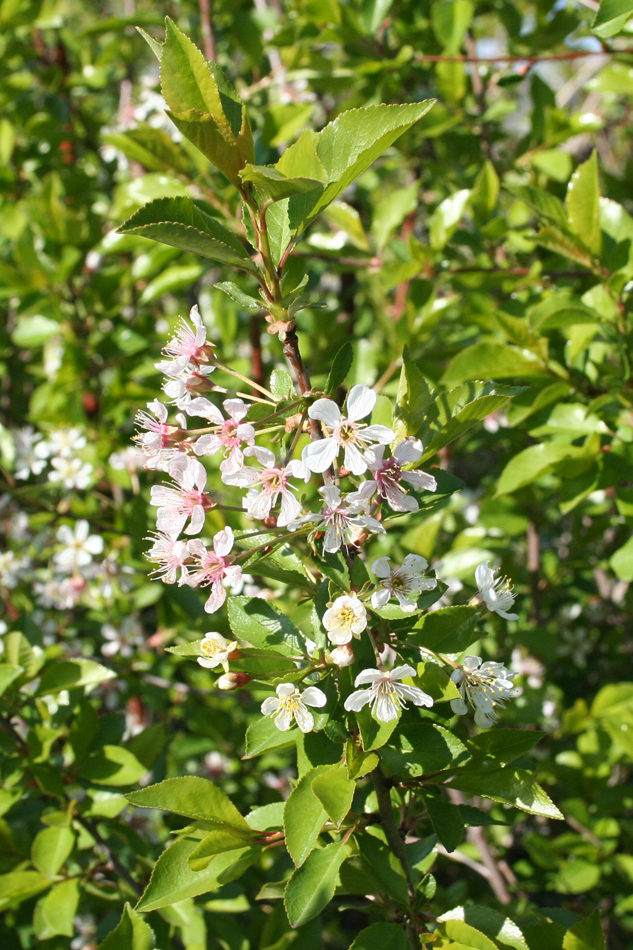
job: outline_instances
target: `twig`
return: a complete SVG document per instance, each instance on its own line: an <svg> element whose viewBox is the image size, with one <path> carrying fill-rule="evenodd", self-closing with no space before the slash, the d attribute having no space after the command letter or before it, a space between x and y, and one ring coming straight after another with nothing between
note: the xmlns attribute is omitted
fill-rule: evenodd
<svg viewBox="0 0 633 950"><path fill-rule="evenodd" d="M509 904L513 900L483 832L480 827L468 827L467 832L467 838L477 849L480 855L483 866L486 870L486 876L495 895L501 904ZM464 804L464 797L460 791L453 789L448 789L449 797L454 804Z"/></svg>
<svg viewBox="0 0 633 950"><path fill-rule="evenodd" d="M212 0L199 0L201 26L205 53L207 60L216 61L215 43L212 25Z"/></svg>
<svg viewBox="0 0 633 950"><path fill-rule="evenodd" d="M250 333L251 353L251 378L262 387L264 380L261 339L261 329L262 321L260 313L256 313L251 316L249 329Z"/></svg>
<svg viewBox="0 0 633 950"><path fill-rule="evenodd" d="M550 54L529 56L513 55L503 55L492 57L482 57L466 55L418 54L414 57L414 62L463 62L471 64L487 63L491 64L498 63L510 63L519 62L531 65L547 61L560 61L573 60L590 56L601 55L609 56L623 54L633 54L633 47L627 47L622 49L581 50Z"/></svg>
<svg viewBox="0 0 633 950"><path fill-rule="evenodd" d="M126 867L122 863L111 849L98 830L97 824L84 816L75 815L75 820L85 828L95 839L100 845L105 853L107 861L111 864L112 868L123 878L136 896L140 897L142 890L141 886L134 879Z"/></svg>
<svg viewBox="0 0 633 950"><path fill-rule="evenodd" d="M451 860L464 865L475 871L490 882L490 873L484 865L458 851L448 852L445 847L438 843L436 846L438 854Z"/></svg>
<svg viewBox="0 0 633 950"><path fill-rule="evenodd" d="M531 613L531 620L538 626L540 622L540 537L534 522L530 521L527 528L527 563L530 579L532 596Z"/></svg>

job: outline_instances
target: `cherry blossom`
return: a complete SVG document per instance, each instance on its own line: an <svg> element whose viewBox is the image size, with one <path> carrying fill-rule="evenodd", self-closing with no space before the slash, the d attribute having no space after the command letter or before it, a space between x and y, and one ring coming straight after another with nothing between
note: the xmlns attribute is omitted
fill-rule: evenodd
<svg viewBox="0 0 633 950"><path fill-rule="evenodd" d="M508 578L494 578L497 570L489 567L491 562L487 561L477 567L475 574L475 579L479 589L479 593L490 611L494 611L500 616L508 620L518 620L518 614L507 612L513 605L516 598L511 583Z"/></svg>
<svg viewBox="0 0 633 950"><path fill-rule="evenodd" d="M47 433L47 441L51 455L66 458L73 456L76 452L86 446L87 442L86 436L76 427L55 429Z"/></svg>
<svg viewBox="0 0 633 950"><path fill-rule="evenodd" d="M152 545L145 555L147 559L160 565L150 573L167 584L176 584L178 571L182 571L179 581L179 586L183 585L188 574L185 564L189 557L185 542L164 533L156 533Z"/></svg>
<svg viewBox="0 0 633 950"><path fill-rule="evenodd" d="M222 475L222 480L229 485L249 488L247 495L243 500L243 506L252 518L262 520L268 516L271 510L281 497L280 513L277 518L277 526L285 527L299 516L301 511L300 503L293 493L289 481L290 477L300 478L307 483L311 476L310 470L298 459L290 461L287 465L277 464L275 454L267 448L253 446L246 449L244 455L256 458L260 465L259 471L253 467L245 466L235 473Z"/></svg>
<svg viewBox="0 0 633 950"><path fill-rule="evenodd" d="M302 733L311 732L314 726L314 716L307 708L307 706L322 708L328 700L325 695L318 687L308 687L302 692L292 683L281 683L276 688L277 697L269 697L262 702L261 711L264 716L273 716L275 726L282 732L288 731L294 719Z"/></svg>
<svg viewBox="0 0 633 950"><path fill-rule="evenodd" d="M213 550L208 549L200 539L195 539L187 543L187 550L192 560L192 566L194 573L188 575L183 581L190 586L211 586L210 595L205 604L204 608L207 613L214 613L223 605L226 599L226 591L223 586L224 579L231 585L235 584L241 577L242 571L241 567L232 563L233 559L230 555L234 542L234 536L231 527L226 527L213 538Z"/></svg>
<svg viewBox="0 0 633 950"><path fill-rule="evenodd" d="M507 669L500 663L492 661L482 662L481 658L476 656L466 656L462 668L455 669L450 678L458 687L461 697L450 702L454 714L463 715L468 711L467 702L475 709L474 722L482 728L488 728L499 719L497 708L503 708L508 699L513 697L516 693L512 680L516 674Z"/></svg>
<svg viewBox="0 0 633 950"><path fill-rule="evenodd" d="M171 405L175 404L178 408L186 410L189 404L202 393L214 388L207 378L213 371L215 366L201 366L194 368L189 367L175 377L168 377L161 388Z"/></svg>
<svg viewBox="0 0 633 950"><path fill-rule="evenodd" d="M225 400L222 404L227 415L226 420L220 411L208 398L198 397L187 405L186 410L189 415L202 417L218 427L218 432L201 435L194 444L194 450L197 456L208 456L224 450L224 459L219 467L224 475L233 474L241 469L244 463L243 445L253 446L255 442L255 429L251 424L242 422L248 411L248 406L239 398Z"/></svg>
<svg viewBox="0 0 633 950"><path fill-rule="evenodd" d="M350 390L347 400L347 417L343 417L338 406L331 399L323 398L317 400L309 407L308 414L310 418L322 421L326 437L309 443L303 450L302 459L311 471L319 473L325 471L334 463L342 447L344 451L344 467L354 474L359 476L367 470L367 463L362 453L368 446L376 442L386 444L394 440L394 432L385 426L379 425L368 425L357 421L372 413L377 397L376 393L365 384L358 384Z"/></svg>
<svg viewBox="0 0 633 950"><path fill-rule="evenodd" d="M324 531L323 551L329 553L335 553L343 546L352 543L364 530L373 533L385 533L384 527L375 519L365 513L365 504L357 501L351 504L341 497L340 489L332 485L326 485L319 489L325 504L320 513L310 513L292 522L289 527L293 530L310 521L316 522L315 531Z"/></svg>
<svg viewBox="0 0 633 950"><path fill-rule="evenodd" d="M403 465L419 461L423 452L423 446L420 440L409 437L398 443L390 458L384 460L385 445L371 446L364 455L368 466L374 477L363 482L359 491L365 496L371 497L375 492L379 501L386 500L392 510L400 512L420 510L416 499L407 493L401 483L406 482L416 490L436 491L437 483L434 477L424 472L404 470Z"/></svg>
<svg viewBox="0 0 633 950"><path fill-rule="evenodd" d="M372 565L370 569L373 574L379 578L379 589L374 592L371 597L371 605L378 610L385 606L392 596L396 597L402 610L406 612L413 612L416 608L417 595L424 591L435 589L437 585L437 578L422 577L423 572L429 567L426 559L420 555L410 554L404 558L403 564L399 567L391 570L389 557L378 558ZM415 595L415 600L409 598L410 593Z"/></svg>
<svg viewBox="0 0 633 950"><path fill-rule="evenodd" d="M237 643L227 641L221 634L214 632L207 632L200 645L203 655L197 658L198 665L212 670L221 664L225 672L228 672L228 662L229 656L237 647Z"/></svg>
<svg viewBox="0 0 633 950"><path fill-rule="evenodd" d="M342 595L335 599L331 607L326 610L323 617L323 625L331 642L338 645L343 645L349 643L353 637L360 638L360 634L367 626L367 612L365 607L357 597L346 595Z"/></svg>
<svg viewBox="0 0 633 950"><path fill-rule="evenodd" d="M154 400L146 405L149 412L141 411L137 414L136 421L140 428L146 431L135 434L135 440L146 457L145 468L151 470L162 469L182 452L180 441L184 434L182 427L168 424L168 408L158 400Z"/></svg>
<svg viewBox="0 0 633 950"><path fill-rule="evenodd" d="M406 708L405 700L409 700L417 706L433 707L433 698L419 688L404 684L399 681L416 675L416 670L407 664L393 668L390 672L371 668L363 671L355 678L354 687L369 683L369 688L357 690L349 695L345 701L344 708L349 711L360 711L365 705L370 704L372 715L381 722L388 722L398 718L402 707Z"/></svg>
<svg viewBox="0 0 633 950"><path fill-rule="evenodd" d="M28 559L18 557L11 549L0 553L0 588L8 589L12 589L16 587L18 582L29 564Z"/></svg>
<svg viewBox="0 0 633 950"><path fill-rule="evenodd" d="M49 481L60 484L63 488L70 489L85 489L92 483L93 467L91 464L76 457L57 457L52 459L51 464L53 470L48 472L48 477Z"/></svg>
<svg viewBox="0 0 633 950"><path fill-rule="evenodd" d="M59 527L56 534L57 541L64 545L64 549L54 555L53 561L58 570L69 573L77 572L80 568L85 567L92 562L93 555L97 555L102 553L104 546L103 538L99 535L89 534L90 528L89 522L83 518L75 522L74 529L65 524Z"/></svg>
<svg viewBox="0 0 633 950"><path fill-rule="evenodd" d="M192 326L183 318L177 328L174 336L166 345L163 350L163 355L168 358L155 364L159 372L171 377L176 377L192 363L195 367L201 364L208 364L213 358L214 345L207 341L207 333L196 304L191 309L189 316Z"/></svg>
<svg viewBox="0 0 633 950"><path fill-rule="evenodd" d="M15 458L14 477L19 480L27 480L31 474L38 475L45 469L50 452L47 442L43 441L41 433L37 433L32 427L24 427L12 433L15 451Z"/></svg>
<svg viewBox="0 0 633 950"><path fill-rule="evenodd" d="M133 655L137 647L141 645L143 641L142 631L138 623L133 618L123 617L118 628L110 624L103 625L100 632L106 641L101 647L101 654L107 657L118 655L125 657L129 657Z"/></svg>
<svg viewBox="0 0 633 950"><path fill-rule="evenodd" d="M174 488L167 485L151 486L150 503L158 508L157 515L157 530L175 538L184 530L185 534L192 535L199 533L203 528L205 520L205 512L214 506L215 502L209 494L204 491L207 480L207 472L201 462L188 456L181 455L169 464L168 470L178 487ZM189 527L184 529L185 523L190 519Z"/></svg>

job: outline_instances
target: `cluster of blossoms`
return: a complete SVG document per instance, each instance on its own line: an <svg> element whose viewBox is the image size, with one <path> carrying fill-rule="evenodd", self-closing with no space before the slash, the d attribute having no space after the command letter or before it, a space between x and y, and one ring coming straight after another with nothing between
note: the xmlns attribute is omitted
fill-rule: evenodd
<svg viewBox="0 0 633 950"><path fill-rule="evenodd" d="M156 509L156 530L147 557L158 566L152 573L165 583L210 588L204 611L214 613L224 605L229 587L234 594L243 580L240 561L254 552L248 538L265 534L263 548L300 534L315 552L320 542L324 558L342 552L353 561L367 537L387 533L383 518L419 511L419 501L412 492L436 492L436 478L414 467L424 458L422 441L412 436L398 440L392 428L367 421L376 407L377 393L364 383L351 387L343 411L330 397L297 399L289 409L280 408L271 393L219 363L197 308L192 309L189 323L182 321L155 367L164 374L164 400L153 400L139 416L136 440L147 469L165 473L170 481L151 488L151 503ZM313 681L302 688L295 682L279 683L260 709L284 732L295 722L304 733L315 728L311 709L326 706L326 695L317 685L320 665L324 675L355 662L353 641L369 636L378 666L361 670L354 679L355 690L343 700L346 711L358 712L368 705L374 718L386 723L398 718L408 702L416 706L432 707L434 698L412 682L419 672L406 662L395 666L397 655L386 641L378 642L372 629L387 607L403 618L419 612L418 599L439 586L436 578L428 575L428 561L419 555L409 553L399 565L384 556L374 560L369 569L375 581L336 596L323 613L322 625L332 646L329 652L312 652L318 662L306 676ZM513 694L512 674L500 664L467 657L461 666L449 659L460 698L452 701L453 712L463 714L473 705L478 725L491 725L506 700ZM230 662L240 656L240 644L210 631L200 643L199 665L224 671L217 685L224 689L244 685L250 677L229 671ZM518 616L508 612L514 601L513 589L485 562L476 571L480 603L508 620ZM241 490L241 509L248 518L264 526L237 536L229 525L215 531L209 542L199 536L212 519L215 526L225 510L241 510L224 502L225 491ZM216 369L234 376L269 398L263 399L217 385L211 378ZM306 498L316 497L306 488L315 476L321 476L316 511L306 507ZM213 459L218 473L213 495L209 489L205 459ZM294 432L280 455L270 447ZM289 427L290 409L302 403L302 412ZM311 436L298 453L305 425ZM203 427L189 428L191 417L204 421ZM225 395L220 407L209 396Z"/></svg>
<svg viewBox="0 0 633 950"><path fill-rule="evenodd" d="M13 431L15 457L13 474L17 480L27 480L33 475L40 475L48 468L47 475L48 481L66 490L87 489L93 482L93 465L82 457L81 453L87 444L87 437L77 428L73 427L51 430L45 436L29 426Z"/></svg>

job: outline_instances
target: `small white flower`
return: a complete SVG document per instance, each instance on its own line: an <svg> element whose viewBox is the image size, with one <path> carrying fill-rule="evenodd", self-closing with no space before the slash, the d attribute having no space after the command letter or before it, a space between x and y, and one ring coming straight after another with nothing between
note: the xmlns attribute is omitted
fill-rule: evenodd
<svg viewBox="0 0 633 950"><path fill-rule="evenodd" d="M492 661L482 662L480 657L466 656L462 668L456 669L451 675L451 679L458 687L461 697L450 702L454 714L462 715L467 712L467 701L475 710L475 723L482 728L488 728L498 720L497 708L504 706L507 700L515 695L515 689L512 680L515 674L507 669L500 663Z"/></svg>
<svg viewBox="0 0 633 950"><path fill-rule="evenodd" d="M177 579L177 573L181 569L181 576L179 582L180 587L184 583L184 579L188 572L185 563L189 557L185 542L176 539L166 534L157 533L155 537L151 548L145 555L147 559L160 565L151 573L167 584L174 584Z"/></svg>
<svg viewBox="0 0 633 950"><path fill-rule="evenodd" d="M57 541L64 545L64 549L53 556L53 562L59 571L71 573L75 572L80 568L84 567L91 563L93 555L101 554L104 546L103 538L97 534L89 535L90 526L88 520L80 519L74 524L74 529L67 525L61 525L56 534Z"/></svg>
<svg viewBox="0 0 633 950"><path fill-rule="evenodd" d="M417 596L423 591L435 589L437 585L437 578L422 577L423 572L428 568L428 562L424 557L414 554L410 554L405 557L402 565L394 570L390 570L390 557L381 557L374 562L370 569L373 574L380 578L379 587L371 596L371 604L376 609L380 609L385 606L392 596L396 596L403 611L412 613L416 608ZM415 594L415 600L410 599L409 594Z"/></svg>
<svg viewBox="0 0 633 950"><path fill-rule="evenodd" d="M305 733L311 732L314 726L314 718L307 706L322 708L328 702L325 695L319 688L311 686L307 688L302 692L292 683L283 683L276 686L277 698L269 697L262 702L261 711L264 716L273 716L275 725L280 731L285 732L291 727L294 718L300 730Z"/></svg>
<svg viewBox="0 0 633 950"><path fill-rule="evenodd" d="M133 437L146 458L145 467L150 470L164 469L169 462L182 454L181 441L186 434L183 430L185 421L183 417L176 417L182 421L182 425L172 425L167 422L169 413L167 407L158 400L154 400L146 405L149 412L141 411L136 415L136 423L143 431L139 432Z"/></svg>
<svg viewBox="0 0 633 950"><path fill-rule="evenodd" d="M342 595L335 599L331 607L325 611L323 618L323 625L328 633L329 640L338 645L348 644L353 637L360 638L360 635L367 625L367 612L365 607L357 597L346 595Z"/></svg>
<svg viewBox="0 0 633 950"><path fill-rule="evenodd" d="M353 664L355 660L355 655L353 650L349 643L348 643L337 646L326 655L326 662L331 663L340 668L344 668Z"/></svg>
<svg viewBox="0 0 633 950"><path fill-rule="evenodd" d="M253 446L255 442L255 429L251 424L242 422L250 407L240 399L227 399L222 404L227 415L226 420L220 411L208 398L198 397L187 404L186 410L189 415L203 417L216 427L218 431L200 436L194 444L194 450L197 456L212 455L219 451L224 451L224 458L219 468L224 476L238 472L244 464L243 445Z"/></svg>
<svg viewBox="0 0 633 950"><path fill-rule="evenodd" d="M353 544L356 538L364 531L372 533L385 533L385 528L375 519L365 513L365 505L356 501L350 504L347 499L342 499L340 489L332 484L318 489L324 500L325 506L320 513L307 514L288 525L292 531L308 522L316 522L315 531L324 530L323 549L325 553L335 553L344 545Z"/></svg>
<svg viewBox="0 0 633 950"><path fill-rule="evenodd" d="M106 641L101 647L101 652L104 656L111 657L118 654L123 657L131 657L138 646L142 644L143 640L141 628L135 620L129 617L125 617L121 620L119 628L109 624L102 625L101 632Z"/></svg>
<svg viewBox="0 0 633 950"><path fill-rule="evenodd" d="M169 462L168 471L178 487L164 485L152 486L150 494L150 504L157 507L157 530L177 538L190 518L190 523L183 533L190 535L198 534L204 526L206 511L215 506L215 502L209 494L204 491L207 480L207 472L201 462L189 456L181 455Z"/></svg>
<svg viewBox="0 0 633 950"><path fill-rule="evenodd" d="M507 612L513 605L516 598L509 578L499 578L495 579L496 569L491 569L488 560L476 568L475 577L479 592L489 610L495 612L505 619L510 620L518 620L518 614Z"/></svg>
<svg viewBox="0 0 633 950"><path fill-rule="evenodd" d="M360 711L365 705L370 704L372 715L381 722L388 722L398 718L402 707L406 708L405 700L409 700L417 706L433 707L433 698L419 688L404 684L399 681L416 675L416 670L407 664L395 668L388 672L372 668L364 670L356 678L354 685L356 687L369 682L369 688L357 690L349 695L345 701L344 708L349 711Z"/></svg>
<svg viewBox="0 0 633 950"><path fill-rule="evenodd" d="M299 516L301 511L300 503L293 493L289 480L291 477L300 478L305 482L309 481L311 474L306 465L299 459L291 460L286 466L277 463L274 453L267 448L252 446L244 450L244 455L255 457L260 464L259 471L253 467L245 466L233 473L223 473L222 479L226 484L249 488L247 495L243 500L243 506L251 517L260 520L267 517L280 497L281 503L277 523L278 527L285 527Z"/></svg>
<svg viewBox="0 0 633 950"><path fill-rule="evenodd" d="M197 660L198 664L209 669L213 669L221 664L225 672L228 672L228 662L229 654L237 648L237 643L227 641L221 634L214 632L207 632L201 642L200 647L204 656L198 657Z"/></svg>
<svg viewBox="0 0 633 950"><path fill-rule="evenodd" d="M54 457L51 462L53 470L49 472L48 477L49 481L56 483L60 483L63 488L70 489L85 489L91 484L93 471L93 466L89 463L75 457Z"/></svg>
<svg viewBox="0 0 633 950"><path fill-rule="evenodd" d="M131 474L144 467L145 459L144 454L134 446L130 446L120 452L113 452L109 457L108 462L111 468L117 471L126 471Z"/></svg>
<svg viewBox="0 0 633 950"><path fill-rule="evenodd" d="M15 588L23 575L29 564L28 559L24 558L18 558L13 551L9 550L0 553L0 588L9 589Z"/></svg>
<svg viewBox="0 0 633 950"><path fill-rule="evenodd" d="M358 384L350 390L347 400L347 417L343 417L338 406L332 400L325 398L318 399L311 405L308 411L309 418L321 420L327 437L312 442L305 447L301 457L311 471L320 473L325 471L334 463L342 447L344 450L344 466L355 475L362 475L367 469L368 465L362 453L368 446L376 442L386 444L393 440L394 434L392 430L382 425L368 425L357 421L372 413L377 397L376 393L365 384Z"/></svg>
<svg viewBox="0 0 633 950"><path fill-rule="evenodd" d="M45 468L50 451L47 443L42 440L42 435L38 433L31 427L24 427L13 432L13 436L15 451L15 458L14 477L19 480L27 480L31 474L39 475Z"/></svg>
<svg viewBox="0 0 633 950"><path fill-rule="evenodd" d="M192 587L201 586L210 586L211 590L204 607L206 613L214 613L224 604L227 595L223 585L225 578L229 586L236 584L241 577L242 571L241 566L232 564L234 559L230 554L234 543L234 534L229 526L216 534L213 540L213 550L208 549L200 538L187 542L187 550L192 559L192 567L197 569L193 574L183 575L180 582Z"/></svg>
<svg viewBox="0 0 633 950"><path fill-rule="evenodd" d="M189 316L192 326L183 318L176 329L175 335L164 348L163 353L168 358L155 364L157 371L171 377L176 377L191 365L196 368L201 364L205 365L213 360L213 344L207 341L207 333L196 305L191 308Z"/></svg>
<svg viewBox="0 0 633 950"><path fill-rule="evenodd" d="M47 433L47 442L52 456L66 458L70 458L87 444L87 438L79 429L75 427L69 428L61 428Z"/></svg>

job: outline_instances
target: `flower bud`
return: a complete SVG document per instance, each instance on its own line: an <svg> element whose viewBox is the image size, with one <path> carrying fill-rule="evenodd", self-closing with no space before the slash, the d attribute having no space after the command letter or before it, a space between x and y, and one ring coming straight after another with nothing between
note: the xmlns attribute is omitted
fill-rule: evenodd
<svg viewBox="0 0 633 950"><path fill-rule="evenodd" d="M349 643L336 646L332 651L327 654L327 662L331 663L340 668L346 667L352 664L355 658L354 652Z"/></svg>
<svg viewBox="0 0 633 950"><path fill-rule="evenodd" d="M266 528L273 528L277 526L277 519L276 515L269 515L263 519L262 518L263 524Z"/></svg>
<svg viewBox="0 0 633 950"><path fill-rule="evenodd" d="M222 675L218 680L216 684L217 688L227 691L237 689L247 684L252 678L248 674L242 673L231 672Z"/></svg>

